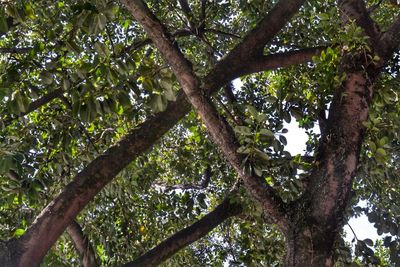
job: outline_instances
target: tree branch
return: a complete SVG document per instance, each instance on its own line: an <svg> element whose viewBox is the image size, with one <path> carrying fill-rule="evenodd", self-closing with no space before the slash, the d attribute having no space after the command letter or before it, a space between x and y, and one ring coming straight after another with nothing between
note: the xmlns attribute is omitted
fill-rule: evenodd
<svg viewBox="0 0 400 267"><path fill-rule="evenodd" d="M133 267L156 266L173 255L181 249L206 235L212 230L230 217L238 215L242 212L242 206L236 202L232 201L231 193L228 197L211 212L206 215L200 220L176 233L162 242L158 245L135 260L124 265L124 267Z"/></svg>
<svg viewBox="0 0 400 267"><path fill-rule="evenodd" d="M16 47L14 48L0 48L0 54L8 54L6 53L11 54L17 54L26 53L32 50L34 48L28 47L16 48Z"/></svg>
<svg viewBox="0 0 400 267"><path fill-rule="evenodd" d="M186 18L189 24L190 29L196 33L197 35L197 27L194 21L194 16L192 11L187 0L178 0L182 10L185 15Z"/></svg>
<svg viewBox="0 0 400 267"><path fill-rule="evenodd" d="M253 61L249 62L240 74L243 76L248 74L255 73L271 69L279 68L284 67L306 63L311 61L313 56L319 55L327 47L316 47L306 48L298 50L279 53L256 57Z"/></svg>
<svg viewBox="0 0 400 267"><path fill-rule="evenodd" d="M308 186L303 196L304 202L300 201L296 205L305 206L310 205L310 212L313 221L317 226L314 230L318 232L318 228L331 227L337 231L337 226L341 224L344 210L351 196L352 183L356 173L359 160L361 145L364 138L365 130L363 123L367 120L375 84L378 78L381 67L385 62L381 59L380 65L374 65L362 58L356 58L352 53L343 57L344 62L350 61L352 64L343 64L341 71L346 74L346 78L336 90L329 111L325 133L320 141L317 156L315 162L319 163L312 170ZM363 1L354 0L342 1L340 7L346 9L341 12L349 15L343 19L344 23L354 19L358 25L365 25L365 34L375 34L375 36L370 36L372 40L378 40L380 33L367 28L375 23L366 18L367 14L359 14L358 12L367 12ZM381 50L385 55L389 52ZM397 20L392 27L398 23Z"/></svg>
<svg viewBox="0 0 400 267"><path fill-rule="evenodd" d="M240 77L246 67L258 57L262 55L263 49L266 44L271 41L274 36L279 32L298 10L306 0L280 0L258 24L255 28L246 35L243 39L224 59L217 63L213 70L204 80L204 88L206 92L210 92L232 80L235 78Z"/></svg>
<svg viewBox="0 0 400 267"><path fill-rule="evenodd" d="M285 204L273 188L268 185L260 178L252 174L246 173L243 169L242 164L244 159L243 155L236 153L240 146L231 127L223 117L219 115L215 107L208 96L204 93L200 87L200 83L197 77L193 72L191 64L183 55L170 39L166 29L141 0L132 0L130 1L123 1L136 19L143 27L153 41L156 46L170 65L187 97L201 117L212 137L232 166L243 180L245 185L248 190L263 206L278 226L282 229L287 228L287 222L285 219Z"/></svg>
<svg viewBox="0 0 400 267"><path fill-rule="evenodd" d="M379 41L378 49L377 53L378 51L379 56L381 56L383 61L387 61L392 55L395 51L399 49L400 43L400 17L399 15L389 28L381 37Z"/></svg>
<svg viewBox="0 0 400 267"><path fill-rule="evenodd" d="M97 263L95 253L88 239L84 234L80 225L74 220L66 229L66 230L68 234L71 238L77 250L80 257L81 257L82 263L84 267L96 267L101 266Z"/></svg>
<svg viewBox="0 0 400 267"><path fill-rule="evenodd" d="M166 110L158 115L147 120L137 128L134 129L115 145L112 146L86 166L83 170L76 175L73 181L69 183L59 195L51 202L42 211L25 233L17 240L8 241L14 246L18 246L21 255L15 255L14 259L19 261L19 265L26 266L38 265L52 245L58 238L77 215L94 197L103 187L107 184L126 166L139 155L149 149L156 141L179 121L190 109L190 107L183 94L178 94L176 102L171 102Z"/></svg>
<svg viewBox="0 0 400 267"><path fill-rule="evenodd" d="M206 28L205 30L204 28L204 32L209 32L214 33L218 35L221 35L232 38L241 39L241 36L227 32L220 30L210 28Z"/></svg>

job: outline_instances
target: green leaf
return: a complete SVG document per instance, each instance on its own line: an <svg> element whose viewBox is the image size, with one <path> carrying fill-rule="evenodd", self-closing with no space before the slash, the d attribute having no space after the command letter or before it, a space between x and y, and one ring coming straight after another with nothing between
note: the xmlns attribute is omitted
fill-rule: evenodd
<svg viewBox="0 0 400 267"><path fill-rule="evenodd" d="M368 141L369 148L370 148L372 152L375 152L377 148L375 143L372 141Z"/></svg>
<svg viewBox="0 0 400 267"><path fill-rule="evenodd" d="M274 137L274 134L271 130L267 129L261 129L260 132L260 134L268 137Z"/></svg>
<svg viewBox="0 0 400 267"><path fill-rule="evenodd" d="M20 228L19 228L15 230L13 234L14 237L18 237L22 236L25 232L25 230Z"/></svg>
<svg viewBox="0 0 400 267"><path fill-rule="evenodd" d="M63 81L63 90L66 91L70 88L71 83L70 82L67 78L64 78Z"/></svg>
<svg viewBox="0 0 400 267"><path fill-rule="evenodd" d="M168 101L174 101L176 100L176 96L174 91L172 87L168 87L167 89L166 87L163 93L163 94Z"/></svg>
<svg viewBox="0 0 400 267"><path fill-rule="evenodd" d="M131 103L130 98L128 94L124 92L120 92L117 96L118 101L124 108L128 108L131 107L132 104Z"/></svg>
<svg viewBox="0 0 400 267"><path fill-rule="evenodd" d="M6 174L9 170L13 168L14 164L12 157L8 156L2 156L4 157L0 157L0 174Z"/></svg>
<svg viewBox="0 0 400 267"><path fill-rule="evenodd" d="M253 169L256 175L258 176L262 176L262 170L258 167L260 166L255 165L254 167L253 165Z"/></svg>
<svg viewBox="0 0 400 267"><path fill-rule="evenodd" d="M246 146L242 146L238 148L237 152L241 154L249 154L251 151L252 150L248 147Z"/></svg>
<svg viewBox="0 0 400 267"><path fill-rule="evenodd" d="M283 115L283 118L286 123L290 123L291 121L291 116L289 112L284 111L282 115Z"/></svg>
<svg viewBox="0 0 400 267"><path fill-rule="evenodd" d="M103 14L97 14L95 17L97 24L97 26L100 31L104 29L106 25L107 21L107 19L105 15Z"/></svg>
<svg viewBox="0 0 400 267"><path fill-rule="evenodd" d="M262 124L265 120L266 122L267 116L266 114L258 114L255 118L257 123L261 124L261 122Z"/></svg>
<svg viewBox="0 0 400 267"><path fill-rule="evenodd" d="M330 18L329 14L325 13L322 13L318 15L319 19L322 20L329 20Z"/></svg>
<svg viewBox="0 0 400 267"><path fill-rule="evenodd" d="M161 79L161 81L159 83L162 88L168 90L173 90L173 81L170 79Z"/></svg>
<svg viewBox="0 0 400 267"><path fill-rule="evenodd" d="M371 246L373 246L373 241L372 240L367 238L368 239L364 239L363 241L366 245Z"/></svg>
<svg viewBox="0 0 400 267"><path fill-rule="evenodd" d="M44 84L49 85L53 83L53 77L51 73L47 71L43 71L40 76L40 77Z"/></svg>
<svg viewBox="0 0 400 267"><path fill-rule="evenodd" d="M9 28L8 29L8 24L4 12L1 12L0 15L0 33L4 34L8 32Z"/></svg>
<svg viewBox="0 0 400 267"><path fill-rule="evenodd" d="M105 44L98 42L97 41L94 45L95 50L98 52L101 57L108 57L110 53L109 49L108 48Z"/></svg>
<svg viewBox="0 0 400 267"><path fill-rule="evenodd" d="M251 129L249 127L243 126L235 126L234 131L237 133L244 135L252 135Z"/></svg>
<svg viewBox="0 0 400 267"><path fill-rule="evenodd" d="M381 156L386 156L387 155L386 151L382 148L378 148L376 151L377 154Z"/></svg>
<svg viewBox="0 0 400 267"><path fill-rule="evenodd" d="M247 107L247 109L252 117L256 118L259 113L258 112L256 108L250 105L245 106Z"/></svg>
<svg viewBox="0 0 400 267"><path fill-rule="evenodd" d="M257 157L262 160L266 162L270 161L269 160L269 156L264 152L260 150L256 149L254 149L254 152Z"/></svg>
<svg viewBox="0 0 400 267"><path fill-rule="evenodd" d="M155 94L151 97L150 102L150 106L154 112L159 113L157 112L161 112L165 110L167 106L166 99L161 96L162 95Z"/></svg>
<svg viewBox="0 0 400 267"><path fill-rule="evenodd" d="M379 141L379 146L383 147L384 145L388 143L389 139L389 138L385 136L386 137L381 138Z"/></svg>
<svg viewBox="0 0 400 267"><path fill-rule="evenodd" d="M29 18L31 19L35 19L35 16L33 11L32 6L31 4L26 4L25 7L24 12L25 10L25 15Z"/></svg>
<svg viewBox="0 0 400 267"><path fill-rule="evenodd" d="M68 51L78 54L80 53L80 47L72 40L68 40L70 41L66 41L65 44L68 50Z"/></svg>
<svg viewBox="0 0 400 267"><path fill-rule="evenodd" d="M17 106L18 113L24 113L28 110L29 104L29 99L19 91L15 91L12 96L12 100L14 100L14 102Z"/></svg>

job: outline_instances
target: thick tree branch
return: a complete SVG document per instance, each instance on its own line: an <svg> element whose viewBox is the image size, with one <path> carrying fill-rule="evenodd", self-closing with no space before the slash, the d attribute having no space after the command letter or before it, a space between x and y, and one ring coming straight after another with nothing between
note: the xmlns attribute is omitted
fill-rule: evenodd
<svg viewBox="0 0 400 267"><path fill-rule="evenodd" d="M342 57L341 70L346 77L342 84L337 88L330 106L325 132L320 141L314 167L305 191L301 198L293 203L290 214L292 226L288 233L287 254L285 264L289 266L333 266L334 262L332 252L342 226L345 211L351 197L353 180L356 174L360 156L361 145L364 139L365 129L363 124L368 118L369 108L374 91L374 87L382 67L393 52L394 46L381 46L377 41L380 37L380 33L368 27L375 24L365 17L367 17L366 11L363 1L351 0L341 2L342 13L350 16L343 18L345 24L350 20L355 20L357 24L364 28L364 33L370 37L370 43L373 49L370 55L347 54ZM370 61L378 51L384 56L378 63ZM397 20L391 28L396 27ZM312 240L311 244L304 240ZM310 255L309 251L314 251Z"/></svg>
<svg viewBox="0 0 400 267"><path fill-rule="evenodd" d="M147 150L163 135L170 129L184 116L189 112L191 107L182 91L179 91L176 102L170 102L166 110L150 118L133 130L115 145L106 150L103 154L95 159L76 175L73 181L65 187L63 191L45 208L19 240L9 240L7 247L20 247L19 254L12 257L15 265L28 266L38 265L44 256L53 244L82 209L93 199L95 195L135 158ZM246 62L241 62L244 56L237 60L232 56L228 56L220 61L217 65L205 78L203 83L207 93L215 92L223 85L233 79L239 77L238 72L241 68L231 69L237 64L245 68ZM273 24L261 23L248 36L262 32L268 32L269 40L264 38L262 42L268 42L280 29L280 24ZM238 45L234 50L235 54L245 54L248 49L246 43L250 47L254 47L253 38L247 37L242 45ZM269 20L282 20L282 11L275 14L268 14ZM304 1L282 1L291 4ZM287 15L293 15L293 11Z"/></svg>
<svg viewBox="0 0 400 267"><path fill-rule="evenodd" d="M77 250L80 257L81 257L82 263L84 267L96 267L101 266L97 263L95 253L88 239L84 234L80 225L75 221L73 221L67 228L66 230L68 234L71 238Z"/></svg>
<svg viewBox="0 0 400 267"><path fill-rule="evenodd" d="M243 180L246 187L249 191L263 206L277 225L284 229L288 226L285 217L285 205L273 188L263 182L263 180L253 174L249 174L244 171L242 165L244 159L243 155L237 153L239 146L232 128L223 117L219 115L215 107L208 96L204 93L200 87L200 83L193 71L190 63L173 43L169 37L166 29L141 0L123 1L136 19L143 27L172 68L182 88L195 109L199 114L204 122L214 141L219 147L227 159Z"/></svg>
<svg viewBox="0 0 400 267"><path fill-rule="evenodd" d="M306 48L298 50L279 53L262 56L257 57L252 61L247 64L245 69L242 70L241 75L245 75L259 72L271 69L275 69L277 66L282 67L286 67L306 63L311 61L313 56L319 55L327 47L312 47L310 48Z"/></svg>
<svg viewBox="0 0 400 267"><path fill-rule="evenodd" d="M297 202L294 210L300 206L306 207L310 204L311 223L317 225L312 231L317 232L321 229L330 229L332 236L326 240L333 240L338 231L338 227L342 224L341 217L351 196L352 182L357 170L361 146L364 136L365 128L362 123L368 119L369 106L372 99L374 85L379 76L380 67L365 61L365 58L349 55L344 55L343 62L351 61L351 64L343 64L341 71L345 73L346 77L341 86L337 88L330 108L324 135L322 137L315 162L317 163L310 176L310 182L303 196L303 201ZM378 40L380 33L367 28L375 23L366 19L367 14L361 14L357 12L367 12L363 2L356 0L341 1L342 12L350 16L343 19L346 24L349 20L355 20L357 24L365 26L365 34L371 34L371 40Z"/></svg>
<svg viewBox="0 0 400 267"><path fill-rule="evenodd" d="M278 33L300 8L306 0L280 0L258 24L253 30L249 32L246 36L224 59L217 63L217 64L213 70L204 80L204 89L208 92L225 84L233 79L242 76L237 74L243 72L243 69L246 69L248 65L258 57L262 55L263 49L266 44L271 41L274 36Z"/></svg>
<svg viewBox="0 0 400 267"><path fill-rule="evenodd" d="M167 259L186 246L205 236L212 230L230 217L238 215L242 212L242 208L240 204L232 201L232 194L228 197L211 212L190 226L181 230L165 240L158 245L135 260L124 265L126 267L136 267L155 266Z"/></svg>
<svg viewBox="0 0 400 267"><path fill-rule="evenodd" d="M144 152L164 134L171 128L190 110L190 106L184 99L184 94L177 95L177 101L170 103L166 111L162 112L157 116L149 119L137 128L133 130L114 146L110 147L100 156L95 159L80 172L75 177L73 181L66 186L59 196L46 206L20 239L9 241L11 246L19 246L21 255L15 255L14 259L17 265L26 266L35 266L39 264L44 256L53 244L77 215L94 197L103 187L107 184L126 166L139 155Z"/></svg>
<svg viewBox="0 0 400 267"><path fill-rule="evenodd" d="M399 49L400 45L400 16L397 17L397 18L385 33L384 33L379 41L378 52L379 56L381 56L383 61L387 61L392 55L395 51Z"/></svg>

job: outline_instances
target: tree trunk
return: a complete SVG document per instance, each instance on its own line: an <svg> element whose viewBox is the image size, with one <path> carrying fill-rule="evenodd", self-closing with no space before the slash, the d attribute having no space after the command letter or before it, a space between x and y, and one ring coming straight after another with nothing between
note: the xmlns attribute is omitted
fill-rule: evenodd
<svg viewBox="0 0 400 267"><path fill-rule="evenodd" d="M335 224L331 224L331 226L323 226L305 222L310 218L306 218L303 222L292 223L291 224L287 233L285 233L286 241L286 247L287 251L284 266L289 267L330 267L334 265L333 255L335 246L335 242L339 235Z"/></svg>

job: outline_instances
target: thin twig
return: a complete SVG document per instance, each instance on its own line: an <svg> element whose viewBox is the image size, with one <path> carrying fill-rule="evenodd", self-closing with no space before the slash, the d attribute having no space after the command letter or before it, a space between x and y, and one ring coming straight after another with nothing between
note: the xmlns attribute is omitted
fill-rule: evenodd
<svg viewBox="0 0 400 267"><path fill-rule="evenodd" d="M359 241L359 240L356 234L353 229L349 223L347 223L347 224L352 232L356 240Z"/></svg>

